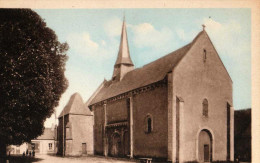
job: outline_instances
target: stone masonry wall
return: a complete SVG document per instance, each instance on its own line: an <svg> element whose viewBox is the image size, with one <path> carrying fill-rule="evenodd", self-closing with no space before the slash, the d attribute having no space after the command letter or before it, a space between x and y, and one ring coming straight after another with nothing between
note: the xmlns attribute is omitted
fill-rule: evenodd
<svg viewBox="0 0 260 163"><path fill-rule="evenodd" d="M198 159L198 135L202 129L206 129L210 131L213 137L213 148L212 150L213 160L226 160L227 152L227 102L232 106L232 82L213 46L205 33L203 33L198 39L190 50L173 71L173 90L174 94L173 101L173 108L176 108L176 96L182 98L184 102L183 110L183 116L180 122L182 125L182 133L180 133L181 140L180 143L180 156L183 161L192 161ZM202 109L202 103L204 99L208 99L208 117L203 116ZM204 57L206 51L206 59ZM232 146L230 150L234 150Z"/></svg>
<svg viewBox="0 0 260 163"><path fill-rule="evenodd" d="M134 136L133 134L134 140L134 156L145 157L150 157L167 158L167 128L168 130L167 123L167 86L165 85L162 87L154 88L154 90L149 91L133 96L133 118L134 124L133 128ZM146 133L146 124L145 119L148 114L152 117L152 133Z"/></svg>

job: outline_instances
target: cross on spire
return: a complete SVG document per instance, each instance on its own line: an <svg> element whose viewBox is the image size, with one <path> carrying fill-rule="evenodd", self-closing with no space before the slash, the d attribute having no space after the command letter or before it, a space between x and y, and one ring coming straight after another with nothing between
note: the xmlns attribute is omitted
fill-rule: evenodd
<svg viewBox="0 0 260 163"><path fill-rule="evenodd" d="M204 31L206 26L203 24L202 23L203 31Z"/></svg>

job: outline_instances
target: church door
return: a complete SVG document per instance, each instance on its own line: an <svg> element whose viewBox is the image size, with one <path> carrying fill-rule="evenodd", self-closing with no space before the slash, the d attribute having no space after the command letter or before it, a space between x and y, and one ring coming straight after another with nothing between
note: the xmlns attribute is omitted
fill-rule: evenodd
<svg viewBox="0 0 260 163"><path fill-rule="evenodd" d="M110 149L111 150L110 153L112 156L118 156L119 154L119 152L121 144L121 139L119 134L114 134L112 137L112 141Z"/></svg>
<svg viewBox="0 0 260 163"><path fill-rule="evenodd" d="M212 138L211 133L207 130L202 130L199 135L199 144L198 148L199 154L199 161L202 162L210 162L212 159Z"/></svg>
<svg viewBox="0 0 260 163"><path fill-rule="evenodd" d="M87 146L86 148L86 143L82 143L82 154L87 154L87 149L86 151Z"/></svg>
<svg viewBox="0 0 260 163"><path fill-rule="evenodd" d="M204 160L205 162L209 162L210 161L210 157L209 144L204 144Z"/></svg>

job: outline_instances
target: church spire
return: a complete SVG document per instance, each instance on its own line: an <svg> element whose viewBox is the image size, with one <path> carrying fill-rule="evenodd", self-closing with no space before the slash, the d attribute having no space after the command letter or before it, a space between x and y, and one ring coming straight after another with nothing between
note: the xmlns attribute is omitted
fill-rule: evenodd
<svg viewBox="0 0 260 163"><path fill-rule="evenodd" d="M127 35L125 19L125 18L124 16L123 22L121 36L120 44L119 49L118 55L115 65L122 64L129 64L133 65L132 61L130 57L128 42Z"/></svg>
<svg viewBox="0 0 260 163"><path fill-rule="evenodd" d="M131 59L129 49L127 35L125 19L125 17L124 16L122 27L121 37L119 49L117 58L116 62L114 66L113 80L121 80L126 73L134 69L134 65Z"/></svg>

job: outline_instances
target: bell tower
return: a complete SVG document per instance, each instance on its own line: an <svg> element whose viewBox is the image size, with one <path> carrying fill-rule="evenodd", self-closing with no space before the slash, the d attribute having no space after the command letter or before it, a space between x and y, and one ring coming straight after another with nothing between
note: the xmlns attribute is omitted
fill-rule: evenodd
<svg viewBox="0 0 260 163"><path fill-rule="evenodd" d="M116 62L114 66L113 76L112 77L112 81L119 81L123 78L126 73L134 69L134 64L133 64L130 56L128 43L126 27L125 18L123 20L121 36L120 44L119 48L118 55Z"/></svg>

